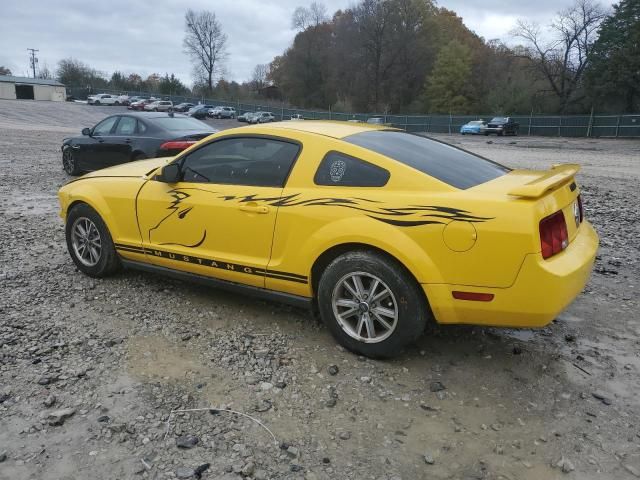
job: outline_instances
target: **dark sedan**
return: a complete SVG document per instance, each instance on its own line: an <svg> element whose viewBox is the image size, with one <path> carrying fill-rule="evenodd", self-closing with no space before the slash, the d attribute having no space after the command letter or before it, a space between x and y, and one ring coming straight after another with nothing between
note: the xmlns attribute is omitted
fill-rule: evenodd
<svg viewBox="0 0 640 480"><path fill-rule="evenodd" d="M207 118L209 110L215 108L211 105L207 105L199 104L191 108L186 114L192 117L200 119L203 118Z"/></svg>
<svg viewBox="0 0 640 480"><path fill-rule="evenodd" d="M179 112L186 112L188 111L196 105L192 103L180 103L176 105L174 105L174 111Z"/></svg>
<svg viewBox="0 0 640 480"><path fill-rule="evenodd" d="M157 113L128 113L107 117L92 128L84 128L81 136L63 139L62 154L64 170L71 176L145 158L173 156L202 139L216 132L217 130L196 119L177 114Z"/></svg>

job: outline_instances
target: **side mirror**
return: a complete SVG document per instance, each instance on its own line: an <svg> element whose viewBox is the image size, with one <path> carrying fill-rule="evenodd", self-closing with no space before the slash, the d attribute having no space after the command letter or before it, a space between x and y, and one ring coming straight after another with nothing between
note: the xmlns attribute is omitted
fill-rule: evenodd
<svg viewBox="0 0 640 480"><path fill-rule="evenodd" d="M86 127L82 129L82 135L86 136L90 136L91 134L91 130L88 128Z"/></svg>
<svg viewBox="0 0 640 480"><path fill-rule="evenodd" d="M171 184L176 183L180 181L182 177L179 164L173 163L167 165L163 167L160 173L156 178L158 181Z"/></svg>

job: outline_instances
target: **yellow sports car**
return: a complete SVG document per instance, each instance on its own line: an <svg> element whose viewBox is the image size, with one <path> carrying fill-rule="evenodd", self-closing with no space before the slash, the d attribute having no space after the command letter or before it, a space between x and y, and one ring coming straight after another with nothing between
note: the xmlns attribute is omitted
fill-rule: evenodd
<svg viewBox="0 0 640 480"><path fill-rule="evenodd" d="M65 220L68 250L76 266L94 278L112 274L122 266L179 276L290 303L315 307L338 342L355 352L372 357L392 356L422 333L428 321L514 327L544 327L580 293L589 277L598 246L598 236L584 217L579 189L574 178L578 165L555 166L548 171L511 170L486 159L438 141L381 126L349 123L304 121L276 123L231 129L210 136L173 158L143 160L94 172L71 182L60 189L61 217Z"/></svg>

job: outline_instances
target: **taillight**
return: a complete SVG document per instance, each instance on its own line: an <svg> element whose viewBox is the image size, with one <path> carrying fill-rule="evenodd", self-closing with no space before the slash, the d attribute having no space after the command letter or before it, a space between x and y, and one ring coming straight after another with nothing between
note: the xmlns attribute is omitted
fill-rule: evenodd
<svg viewBox="0 0 640 480"><path fill-rule="evenodd" d="M164 143L160 147L160 149L167 150L183 150L198 142L194 141L169 141Z"/></svg>
<svg viewBox="0 0 640 480"><path fill-rule="evenodd" d="M584 212L582 200L581 195L578 195L577 199L578 203L579 213L579 219L580 223L582 223L584 219Z"/></svg>
<svg viewBox="0 0 640 480"><path fill-rule="evenodd" d="M568 233L564 215L562 211L558 211L540 221L539 228L543 259L546 259L560 252L566 248L568 244Z"/></svg>

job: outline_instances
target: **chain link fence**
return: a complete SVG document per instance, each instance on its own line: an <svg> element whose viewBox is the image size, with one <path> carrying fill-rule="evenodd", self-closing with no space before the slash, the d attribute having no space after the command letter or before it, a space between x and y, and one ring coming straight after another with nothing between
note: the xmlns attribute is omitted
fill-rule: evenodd
<svg viewBox="0 0 640 480"><path fill-rule="evenodd" d="M294 115L299 115L308 120L328 120L345 121L354 120L366 122L370 117L382 117L384 123L410 132L431 133L458 133L462 125L474 120L490 120L493 115L396 115L334 112L330 111L316 111L286 107L280 103L268 100L261 104L254 104L200 97L160 94L156 93L113 90L106 89L94 92L87 88L75 87L67 87L67 93L77 99L83 100L92 93L105 93L115 95L124 94L132 96L154 97L165 100L171 100L175 104L182 103L207 104L217 106L227 106L234 107L238 115L248 112L269 111L279 120L288 120ZM640 137L640 114L618 115L531 115L511 115L519 125L519 135L532 136L576 137L604 137L625 138Z"/></svg>

